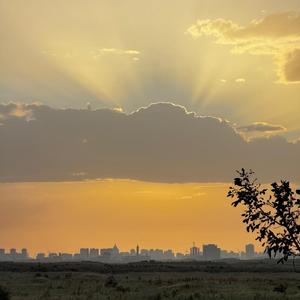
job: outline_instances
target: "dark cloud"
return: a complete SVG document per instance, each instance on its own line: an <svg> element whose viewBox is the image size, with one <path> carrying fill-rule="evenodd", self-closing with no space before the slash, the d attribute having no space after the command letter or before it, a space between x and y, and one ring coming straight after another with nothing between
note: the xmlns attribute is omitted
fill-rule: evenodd
<svg viewBox="0 0 300 300"><path fill-rule="evenodd" d="M238 127L237 129L242 132L267 132L265 133L274 132L283 131L287 129L284 126L280 125L275 125L264 122L256 122L249 125L243 126Z"/></svg>
<svg viewBox="0 0 300 300"><path fill-rule="evenodd" d="M213 117L200 117L193 113L187 112L183 107L167 103L159 103L143 108L131 114L126 114L120 111L105 109L94 110L58 109L36 104L19 106L15 104L10 104L27 113L19 115L10 114L9 118L4 117L14 109L8 109L6 105L0 105L0 114L4 115L0 131L0 181L55 181L106 178L126 178L162 182L182 182L201 181L210 182L231 181L235 170L243 167L255 169L263 180L273 180L282 177L300 181L300 175L296 162L300 157L300 144L288 143L285 139L277 137L256 139L248 142L227 122ZM25 117L29 112L31 117Z"/></svg>

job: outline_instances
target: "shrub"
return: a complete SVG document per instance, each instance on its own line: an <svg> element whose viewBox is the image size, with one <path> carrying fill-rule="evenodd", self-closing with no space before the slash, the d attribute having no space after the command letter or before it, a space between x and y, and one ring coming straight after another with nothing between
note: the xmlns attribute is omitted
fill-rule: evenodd
<svg viewBox="0 0 300 300"><path fill-rule="evenodd" d="M285 293L287 289L287 285L285 284L278 284L280 285L275 286L273 290L274 291L280 293Z"/></svg>
<svg viewBox="0 0 300 300"><path fill-rule="evenodd" d="M120 285L116 287L116 291L124 293L129 292L130 292L130 287L125 287L121 285Z"/></svg>
<svg viewBox="0 0 300 300"><path fill-rule="evenodd" d="M0 300L10 300L10 295L9 291L5 288L1 286L0 287Z"/></svg>
<svg viewBox="0 0 300 300"><path fill-rule="evenodd" d="M119 284L118 283L114 276L110 275L112 276L108 276L105 281L105 287L115 287Z"/></svg>

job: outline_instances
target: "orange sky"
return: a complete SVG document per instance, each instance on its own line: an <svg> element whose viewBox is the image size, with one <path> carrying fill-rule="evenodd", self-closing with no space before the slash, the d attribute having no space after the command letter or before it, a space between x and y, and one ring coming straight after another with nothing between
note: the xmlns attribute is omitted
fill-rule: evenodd
<svg viewBox="0 0 300 300"><path fill-rule="evenodd" d="M245 244L254 241L253 236L246 233L238 210L230 207L230 199L225 198L229 184L163 184L126 180L106 180L99 181L64 183L28 183L0 184L1 203L0 222L0 247L15 248L27 247L32 254L38 251L76 251L81 247L110 247L116 242L123 251L133 248L138 242L142 248L169 248L183 252L187 251L194 240L199 247L204 243L216 243L224 249L233 250L243 250Z"/></svg>

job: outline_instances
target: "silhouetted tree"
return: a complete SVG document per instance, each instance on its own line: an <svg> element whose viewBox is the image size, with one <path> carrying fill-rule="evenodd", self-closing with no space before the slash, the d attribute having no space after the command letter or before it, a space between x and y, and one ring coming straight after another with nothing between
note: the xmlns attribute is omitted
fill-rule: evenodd
<svg viewBox="0 0 300 300"><path fill-rule="evenodd" d="M275 182L271 184L271 190L262 187L253 176L254 172L243 169L241 171L237 171L239 176L234 179L234 186L229 188L228 197L236 199L232 203L233 207L244 206L244 211L242 215L247 231L256 233L256 238L265 248L265 252L271 257L280 254L280 258L277 263L282 263L292 256L294 258L300 254L300 242L299 238L300 230L299 218L300 214L300 199L295 198L295 194L300 194L300 190L293 191L288 181Z"/></svg>

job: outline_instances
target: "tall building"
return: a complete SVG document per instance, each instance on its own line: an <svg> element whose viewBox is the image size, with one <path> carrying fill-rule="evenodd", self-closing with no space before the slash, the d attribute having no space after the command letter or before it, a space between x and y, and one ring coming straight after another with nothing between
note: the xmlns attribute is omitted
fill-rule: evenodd
<svg viewBox="0 0 300 300"><path fill-rule="evenodd" d="M0 251L0 259L5 257L5 249L1 248Z"/></svg>
<svg viewBox="0 0 300 300"><path fill-rule="evenodd" d="M23 248L21 251L21 259L26 259L24 260L28 259L29 255L28 256L28 252L26 248Z"/></svg>
<svg viewBox="0 0 300 300"><path fill-rule="evenodd" d="M17 259L18 254L16 249L15 248L11 248L13 249L10 249L10 254L9 252L10 256L10 259L14 260Z"/></svg>
<svg viewBox="0 0 300 300"><path fill-rule="evenodd" d="M81 248L80 251L80 258L83 260L87 260L89 257L89 249L87 248Z"/></svg>
<svg viewBox="0 0 300 300"><path fill-rule="evenodd" d="M194 245L196 244L194 242L193 245L190 249L190 256L198 256L200 253L200 249Z"/></svg>
<svg viewBox="0 0 300 300"><path fill-rule="evenodd" d="M137 245L136 250L136 255L139 256L140 254L139 245Z"/></svg>
<svg viewBox="0 0 300 300"><path fill-rule="evenodd" d="M208 245L203 245L203 258L207 260L213 260L220 259L221 257L221 249L216 246L218 245L212 244L206 244Z"/></svg>
<svg viewBox="0 0 300 300"><path fill-rule="evenodd" d="M255 256L255 249L253 244L247 244L245 247L246 259L253 259Z"/></svg>
<svg viewBox="0 0 300 300"><path fill-rule="evenodd" d="M115 244L113 248L112 249L111 257L115 259L119 257L119 249L116 244Z"/></svg>

